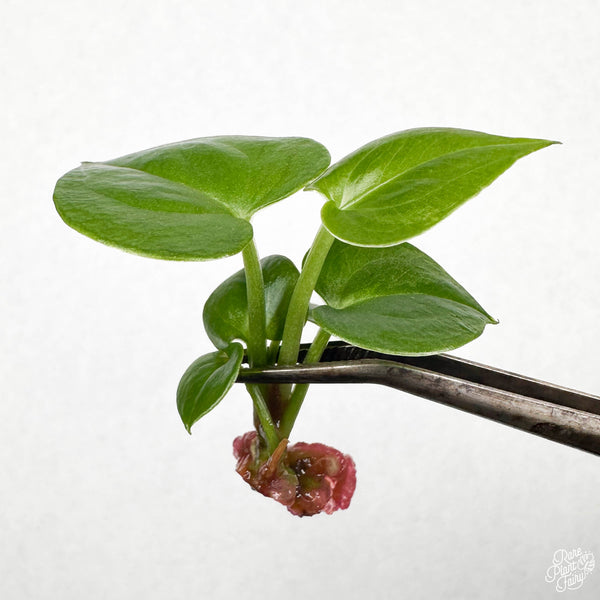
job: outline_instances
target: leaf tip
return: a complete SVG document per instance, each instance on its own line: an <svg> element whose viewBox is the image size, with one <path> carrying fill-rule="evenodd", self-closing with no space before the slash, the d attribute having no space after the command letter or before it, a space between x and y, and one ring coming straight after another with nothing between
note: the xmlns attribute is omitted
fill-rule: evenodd
<svg viewBox="0 0 600 600"><path fill-rule="evenodd" d="M562 142L557 140L546 140L547 144L547 146L556 145L562 145Z"/></svg>
<svg viewBox="0 0 600 600"><path fill-rule="evenodd" d="M538 150L541 149L554 145L562 145L562 142L555 140L537 139L531 141L535 142Z"/></svg>

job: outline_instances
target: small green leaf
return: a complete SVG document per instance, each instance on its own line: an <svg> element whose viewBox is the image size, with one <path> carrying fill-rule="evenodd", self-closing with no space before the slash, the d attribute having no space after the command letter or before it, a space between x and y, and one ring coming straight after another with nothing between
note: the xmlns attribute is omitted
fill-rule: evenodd
<svg viewBox="0 0 600 600"><path fill-rule="evenodd" d="M326 148L314 140L298 137L281 138L241 136L222 136L194 139L158 147L132 154L111 161L107 164L139 170L195 189L221 202L240 218L248 218L258 210L290 195L304 186L322 172L330 164L330 155Z"/></svg>
<svg viewBox="0 0 600 600"><path fill-rule="evenodd" d="M323 206L321 216L325 227L336 237L349 243L361 246L390 246L420 234L442 220L467 200L477 194L521 157L557 142L535 139L501 137L473 131L445 128L423 128L400 132L371 142L335 164L305 188L319 191L330 200Z"/></svg>
<svg viewBox="0 0 600 600"><path fill-rule="evenodd" d="M330 250L315 289L329 305L311 308L311 319L327 331L357 346L389 354L410 355L432 354L456 348L479 336L487 324L496 322L466 290L459 284L438 264L415 247L407 243L385 248L364 248L346 244L336 240Z"/></svg>
<svg viewBox="0 0 600 600"><path fill-rule="evenodd" d="M97 163L86 163L69 172L58 181L54 194L55 205L60 215L66 223L81 233L103 243L149 257L174 260L205 260L236 254L252 239L252 227L248 222L232 215L225 206L192 188L136 170Z"/></svg>
<svg viewBox="0 0 600 600"><path fill-rule="evenodd" d="M239 339L247 342L249 337L248 308L247 304L245 271L241 270L224 281L209 297L204 307L203 318L205 328L212 342L219 348L225 348L232 340ZM268 339L281 341L288 305L299 274L297 268L288 258L278 255L272 255L261 260L265 291L266 329Z"/></svg>
<svg viewBox="0 0 600 600"><path fill-rule="evenodd" d="M329 152L320 144L307 138L274 138L227 136L191 140L150 149L103 163L85 163L63 176L57 183L54 194L55 207L65 222L78 231L100 242L142 255L171 260L207 260L231 255L240 251L253 236L252 227L247 221L253 213L263 207L283 199L301 188L325 169L330 161Z"/></svg>
<svg viewBox="0 0 600 600"><path fill-rule="evenodd" d="M235 381L243 358L243 347L237 343L232 343L223 351L217 351L202 356L193 362L181 378L177 392L177 405L179 413L187 431L191 433L191 426L216 406L227 393Z"/></svg>

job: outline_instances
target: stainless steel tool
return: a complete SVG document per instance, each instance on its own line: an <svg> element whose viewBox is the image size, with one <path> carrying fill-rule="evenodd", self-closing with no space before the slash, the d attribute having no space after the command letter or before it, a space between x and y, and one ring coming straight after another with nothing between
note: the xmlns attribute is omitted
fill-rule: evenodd
<svg viewBox="0 0 600 600"><path fill-rule="evenodd" d="M341 342L333 342L328 345L319 363L269 367L261 369L242 368L237 381L245 383L372 383L385 385L508 425L562 444L600 455L600 397L576 391L444 354L419 357L407 357L388 355L366 350ZM299 359L303 359L308 346L303 346Z"/></svg>

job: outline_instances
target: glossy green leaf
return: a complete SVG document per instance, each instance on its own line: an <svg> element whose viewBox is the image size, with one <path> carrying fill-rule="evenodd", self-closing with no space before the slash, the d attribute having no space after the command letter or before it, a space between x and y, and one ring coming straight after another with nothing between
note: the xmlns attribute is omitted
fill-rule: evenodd
<svg viewBox="0 0 600 600"><path fill-rule="evenodd" d="M222 283L211 295L206 302L203 314L204 326L212 342L219 348L224 348L233 340L238 339L247 342L249 334L248 309L246 291L246 279L244 270L240 270ZM292 262L284 256L272 255L261 260L265 291L266 329L268 339L281 340L289 302L299 274L298 270Z"/></svg>
<svg viewBox="0 0 600 600"><path fill-rule="evenodd" d="M330 167L324 174L307 186L306 190L317 190L329 198L320 213L325 227L336 237L349 243L361 246L390 246L417 235L436 224L493 181L519 158L557 142L535 139L501 137L473 131L447 128L423 128L400 132L371 142Z"/></svg>
<svg viewBox="0 0 600 600"><path fill-rule="evenodd" d="M237 343L232 343L223 351L217 351L202 356L193 362L181 378L177 392L177 407L182 420L187 430L191 433L191 426L216 406L227 393L235 381L243 358L243 347Z"/></svg>
<svg viewBox="0 0 600 600"><path fill-rule="evenodd" d="M247 221L233 216L225 206L202 193L187 186L136 170L97 163L85 163L63 176L58 182L54 194L56 208L65 222L78 231L98 241L141 255L170 260L204 260L236 254L252 239L252 227Z"/></svg>
<svg viewBox="0 0 600 600"><path fill-rule="evenodd" d="M326 169L330 161L330 155L326 148L314 140L297 137L280 138L240 136L222 136L195 139L158 147L128 155L108 162L108 164L139 170L195 189L223 203L238 217L248 218L259 209L283 199L300 189Z"/></svg>
<svg viewBox="0 0 600 600"><path fill-rule="evenodd" d="M327 331L357 346L385 353L404 355L420 355L436 353L456 348L479 336L487 324L496 322L468 292L439 265L424 253L407 243L385 248L367 248L350 245L336 240L330 250L315 289L328 304L311 309L311 319Z"/></svg>
<svg viewBox="0 0 600 600"><path fill-rule="evenodd" d="M312 140L304 138L269 138L230 136L191 140L150 149L103 163L85 163L63 176L56 185L54 199L57 210L66 223L80 232L98 241L142 255L171 260L206 260L238 253L252 238L252 228L247 221L255 211L288 196L302 187L325 169L329 163L329 154L323 146Z"/></svg>

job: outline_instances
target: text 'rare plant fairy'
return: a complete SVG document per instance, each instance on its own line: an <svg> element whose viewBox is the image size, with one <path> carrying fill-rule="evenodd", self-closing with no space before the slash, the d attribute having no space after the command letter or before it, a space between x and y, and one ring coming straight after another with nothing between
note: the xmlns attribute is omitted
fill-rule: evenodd
<svg viewBox="0 0 600 600"><path fill-rule="evenodd" d="M455 349L479 336L487 324L497 322L440 265L406 241L435 225L497 178L519 158L556 142L538 139L511 138L452 128L421 128L396 133L367 144L331 166L328 150L312 139L231 136L200 138L153 148L105 162L86 162L64 175L55 186L54 203L65 223L93 239L142 255L169 260L210 260L242 252L244 269L225 280L209 297L203 311L204 328L217 350L196 359L184 373L177 391L177 406L186 430L215 407L235 382L245 354L250 367L297 364L303 328L308 320L320 327L303 361L318 362L332 335L362 348L397 355L427 355ZM301 516L348 508L356 483L356 469L351 457L320 443L287 444L309 385L246 385L253 402L256 428L233 441L237 471L254 489L286 506L291 513ZM286 256L274 255L259 260L250 220L255 212L302 189L319 191L326 199L321 211L322 224L300 270ZM309 303L315 291L323 301L317 306Z"/></svg>

